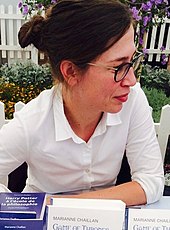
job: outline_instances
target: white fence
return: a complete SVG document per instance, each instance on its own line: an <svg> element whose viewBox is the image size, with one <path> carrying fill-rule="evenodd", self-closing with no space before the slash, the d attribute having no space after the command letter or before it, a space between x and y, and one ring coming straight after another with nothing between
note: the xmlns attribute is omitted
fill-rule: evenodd
<svg viewBox="0 0 170 230"><path fill-rule="evenodd" d="M14 8L11 4L6 8L2 5L0 5L0 29L1 41L0 45L1 55L0 59L6 59L8 63L10 63L15 60L18 60L31 59L33 62L38 63L38 53L37 49L32 46L30 46L24 49L21 48L18 43L18 32L21 26L25 21L23 17L18 8L18 7Z"/></svg>
<svg viewBox="0 0 170 230"><path fill-rule="evenodd" d="M153 55L156 54L156 61L160 61L161 54L170 54L170 19L166 18L165 23L160 26L153 26L146 34L146 36L144 42L144 48L147 48L149 54L148 61L152 61L153 59ZM166 49L162 51L160 49L162 46Z"/></svg>
<svg viewBox="0 0 170 230"><path fill-rule="evenodd" d="M164 106L163 105L161 112L160 122L159 123L155 123L155 128L162 155L163 160L165 157L168 140L170 133L170 105L168 104ZM9 122L10 121L5 119L5 115L4 102L3 104L0 100L0 128L5 124ZM20 110L25 105L24 103L20 101L21 102L16 103L14 108L15 112Z"/></svg>
<svg viewBox="0 0 170 230"><path fill-rule="evenodd" d="M0 49L1 53L0 60L5 58L9 64L14 60L19 59L31 59L33 62L38 63L38 54L39 54L36 48L29 46L28 48L22 49L20 47L17 40L18 34L19 29L21 26L25 21L22 15L17 7L15 9L14 7L10 5L6 8L2 5L0 5L0 32L1 38ZM146 34L146 38L144 46L148 49L149 55L149 61L152 61L153 57L153 54L157 54L156 56L156 60L160 62L160 53L161 55L160 47L163 46L167 49L161 53L170 54L170 19L167 19L165 23L160 27L156 27L156 26L151 29L149 33ZM43 59L43 55L42 57L40 53L40 59Z"/></svg>

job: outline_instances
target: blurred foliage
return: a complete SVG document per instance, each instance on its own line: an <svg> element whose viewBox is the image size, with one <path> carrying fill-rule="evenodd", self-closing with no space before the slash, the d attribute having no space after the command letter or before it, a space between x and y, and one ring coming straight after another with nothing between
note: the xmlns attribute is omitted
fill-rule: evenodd
<svg viewBox="0 0 170 230"><path fill-rule="evenodd" d="M161 110L164 105L169 104L170 104L170 71L169 73L167 69L161 69L157 67L154 67L154 68L146 64L146 65L143 66L141 74L140 81L142 87L147 97L148 101L150 105L153 109L153 116L154 122L159 122L160 118Z"/></svg>
<svg viewBox="0 0 170 230"><path fill-rule="evenodd" d="M156 88L156 89L164 91L164 92L168 98L170 95L170 72L166 69L161 69L158 67L154 67L154 68L146 64L142 69L142 71L140 79L141 85L145 86L150 89L151 88Z"/></svg>
<svg viewBox="0 0 170 230"><path fill-rule="evenodd" d="M23 63L14 63L9 66L5 64L0 67L0 100L5 104L5 108L6 118L10 120L13 116L14 108L15 103L19 101L26 103L34 98L39 95L39 93L45 89L51 88L53 84L49 65L37 65L28 61ZM170 73L165 69L153 68L147 64L143 66L140 79L141 85L148 99L150 105L153 109L153 117L155 122L159 122L162 105L170 104Z"/></svg>
<svg viewBox="0 0 170 230"><path fill-rule="evenodd" d="M52 79L50 70L49 65L44 65L40 66L32 63L30 62L27 62L23 63L16 63L12 64L9 66L5 64L0 67L0 101L4 103L5 104L5 108L6 118L10 120L13 116L15 102L21 101L25 103L29 102L32 99L39 95L39 93L45 89L47 89L52 87Z"/></svg>
<svg viewBox="0 0 170 230"><path fill-rule="evenodd" d="M159 90L155 88L152 88L142 87L145 93L148 100L149 104L153 109L152 113L153 115L154 122L159 122L160 118L161 110L164 105L169 104L170 104L170 97L167 97L164 92L163 90Z"/></svg>

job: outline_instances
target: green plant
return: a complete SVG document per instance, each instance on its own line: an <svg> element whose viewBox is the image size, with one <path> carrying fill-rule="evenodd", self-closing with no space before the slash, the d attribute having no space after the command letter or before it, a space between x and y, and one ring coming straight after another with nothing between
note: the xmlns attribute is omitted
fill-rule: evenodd
<svg viewBox="0 0 170 230"><path fill-rule="evenodd" d="M142 87L148 100L149 104L152 108L153 109L152 114L154 121L155 122L159 122L160 120L160 116L162 107L167 104L170 104L170 97L167 97L163 91L161 90L155 89L157 88L152 88Z"/></svg>
<svg viewBox="0 0 170 230"><path fill-rule="evenodd" d="M163 90L168 98L170 95L170 72L166 69L161 69L157 67L154 67L154 68L148 65L144 65L142 69L141 75L140 79L141 85L147 87L148 89L155 88L159 90Z"/></svg>
<svg viewBox="0 0 170 230"><path fill-rule="evenodd" d="M10 66L5 65L7 64L1 66L0 71L0 101L1 101L5 104L5 108L6 118L11 119L13 116L14 108L14 104L19 101L26 103L37 96L40 92L51 87L52 85L52 79L50 71L49 65L44 65L40 66L32 63L30 62L26 62L24 63L15 63Z"/></svg>
<svg viewBox="0 0 170 230"><path fill-rule="evenodd" d="M140 82L145 93L147 97L148 101L150 105L153 109L153 118L155 122L159 122L160 118L161 110L164 105L169 104L170 104L170 72L167 72L169 71L165 69L161 69L157 67L154 67L154 68L146 64L146 65L143 66L140 79Z"/></svg>
<svg viewBox="0 0 170 230"><path fill-rule="evenodd" d="M9 66L6 64L1 66L0 70L0 74L1 78L4 78L4 81L11 83L14 83L19 86L26 87L32 84L35 86L36 86L42 90L45 88L46 88L52 84L52 80L51 75L50 68L48 64L40 66L35 64L30 61L25 61L27 62L20 63L18 62L13 64Z"/></svg>

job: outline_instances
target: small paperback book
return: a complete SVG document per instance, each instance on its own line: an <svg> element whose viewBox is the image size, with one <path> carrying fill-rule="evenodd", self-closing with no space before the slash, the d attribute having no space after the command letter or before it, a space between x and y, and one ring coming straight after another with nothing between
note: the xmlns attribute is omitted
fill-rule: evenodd
<svg viewBox="0 0 170 230"><path fill-rule="evenodd" d="M51 205L48 205L47 212L47 230L114 230L112 229L118 230L122 230L124 220L125 208L125 203L119 200L93 199L87 199L65 198L52 198Z"/></svg>
<svg viewBox="0 0 170 230"><path fill-rule="evenodd" d="M45 213L46 197L45 193L19 193L13 192L15 193L0 193L0 228L1 230L12 229L19 229L32 230L36 229L39 230L43 230L43 229L45 225Z"/></svg>

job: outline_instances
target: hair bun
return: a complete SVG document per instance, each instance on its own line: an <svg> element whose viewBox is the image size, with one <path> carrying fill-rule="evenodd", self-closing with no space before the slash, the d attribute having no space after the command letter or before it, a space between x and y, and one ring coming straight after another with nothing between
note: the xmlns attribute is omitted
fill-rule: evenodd
<svg viewBox="0 0 170 230"><path fill-rule="evenodd" d="M44 51L45 48L44 47L42 36L42 31L44 23L44 21L45 21L43 17L39 15L36 15L32 17L30 21L27 22L22 25L19 31L18 36L19 43L22 48L24 48L31 44L32 44L38 49L42 51Z"/></svg>

